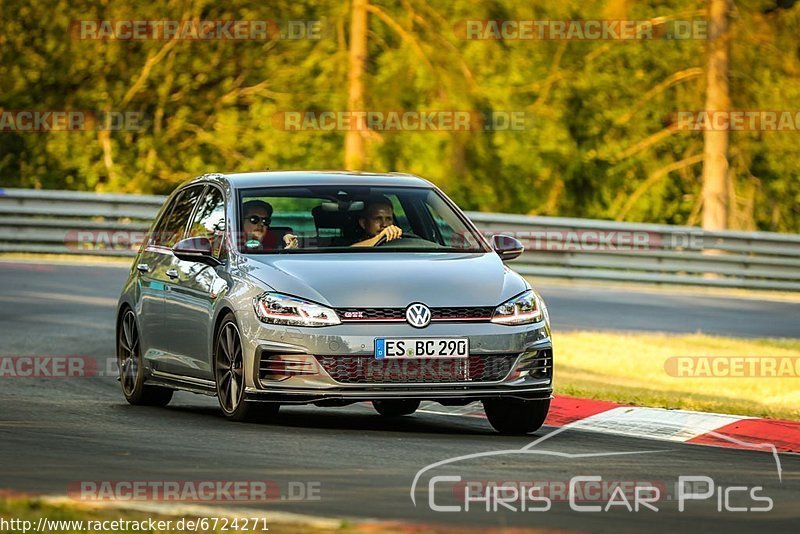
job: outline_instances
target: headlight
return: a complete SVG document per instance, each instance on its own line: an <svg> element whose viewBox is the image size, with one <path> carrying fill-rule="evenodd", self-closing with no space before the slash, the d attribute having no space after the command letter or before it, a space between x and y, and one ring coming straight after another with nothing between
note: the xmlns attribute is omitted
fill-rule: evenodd
<svg viewBox="0 0 800 534"><path fill-rule="evenodd" d="M492 318L492 322L507 325L520 325L534 323L540 321L546 312L543 302L533 290L529 290L524 293L513 298L496 308Z"/></svg>
<svg viewBox="0 0 800 534"><path fill-rule="evenodd" d="M255 313L262 322L273 324L318 327L318 326L339 325L340 321L335 311L327 307L309 301L278 293L268 292L254 298Z"/></svg>

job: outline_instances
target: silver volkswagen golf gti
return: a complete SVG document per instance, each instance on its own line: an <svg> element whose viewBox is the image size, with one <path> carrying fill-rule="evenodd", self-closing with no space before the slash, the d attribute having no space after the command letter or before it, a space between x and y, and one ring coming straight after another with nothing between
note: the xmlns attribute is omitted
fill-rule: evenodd
<svg viewBox="0 0 800 534"><path fill-rule="evenodd" d="M237 174L207 174L182 185L166 200L136 258L117 307L117 355L123 394L130 404L165 406L176 389L216 396L225 418L238 421L276 414L281 404L340 406L368 400L383 417L411 415L424 399L454 406L481 400L491 426L503 433L529 433L541 427L547 414L552 392L552 345L546 304L526 280L503 264L523 252L518 240L498 235L487 241L457 206L430 182L412 175L333 172L261 172Z"/></svg>

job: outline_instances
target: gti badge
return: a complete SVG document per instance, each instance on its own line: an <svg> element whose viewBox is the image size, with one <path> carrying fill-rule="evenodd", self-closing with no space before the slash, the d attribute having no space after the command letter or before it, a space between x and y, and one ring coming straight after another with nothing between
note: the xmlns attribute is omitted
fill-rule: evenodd
<svg viewBox="0 0 800 534"><path fill-rule="evenodd" d="M425 328L431 321L432 315L430 309L425 305L421 303L415 303L408 306L406 313L406 321L412 326L418 328Z"/></svg>

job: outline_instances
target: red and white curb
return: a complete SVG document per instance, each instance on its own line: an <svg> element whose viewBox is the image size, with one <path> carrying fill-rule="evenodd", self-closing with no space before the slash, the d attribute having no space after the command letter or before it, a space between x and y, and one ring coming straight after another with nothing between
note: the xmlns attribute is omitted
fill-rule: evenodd
<svg viewBox="0 0 800 534"><path fill-rule="evenodd" d="M575 429L601 432L607 434L742 449L800 453L800 422L680 410L672 410L621 405L616 403L563 396L556 396L551 402L550 412L545 424L558 427L569 425ZM421 411L454 415L484 416L479 406L471 405L462 408L424 407Z"/></svg>

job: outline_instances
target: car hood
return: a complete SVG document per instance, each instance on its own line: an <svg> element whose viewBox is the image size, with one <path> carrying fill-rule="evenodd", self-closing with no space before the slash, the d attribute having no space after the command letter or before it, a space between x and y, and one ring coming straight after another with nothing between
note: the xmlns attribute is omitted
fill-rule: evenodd
<svg viewBox="0 0 800 534"><path fill-rule="evenodd" d="M341 254L284 254L247 256L246 264L242 266L249 274L272 290L308 299L333 307L405 307L414 302L422 302L431 307L460 306L495 306L524 291L529 287L522 277L505 267L496 253L357 253Z"/></svg>

